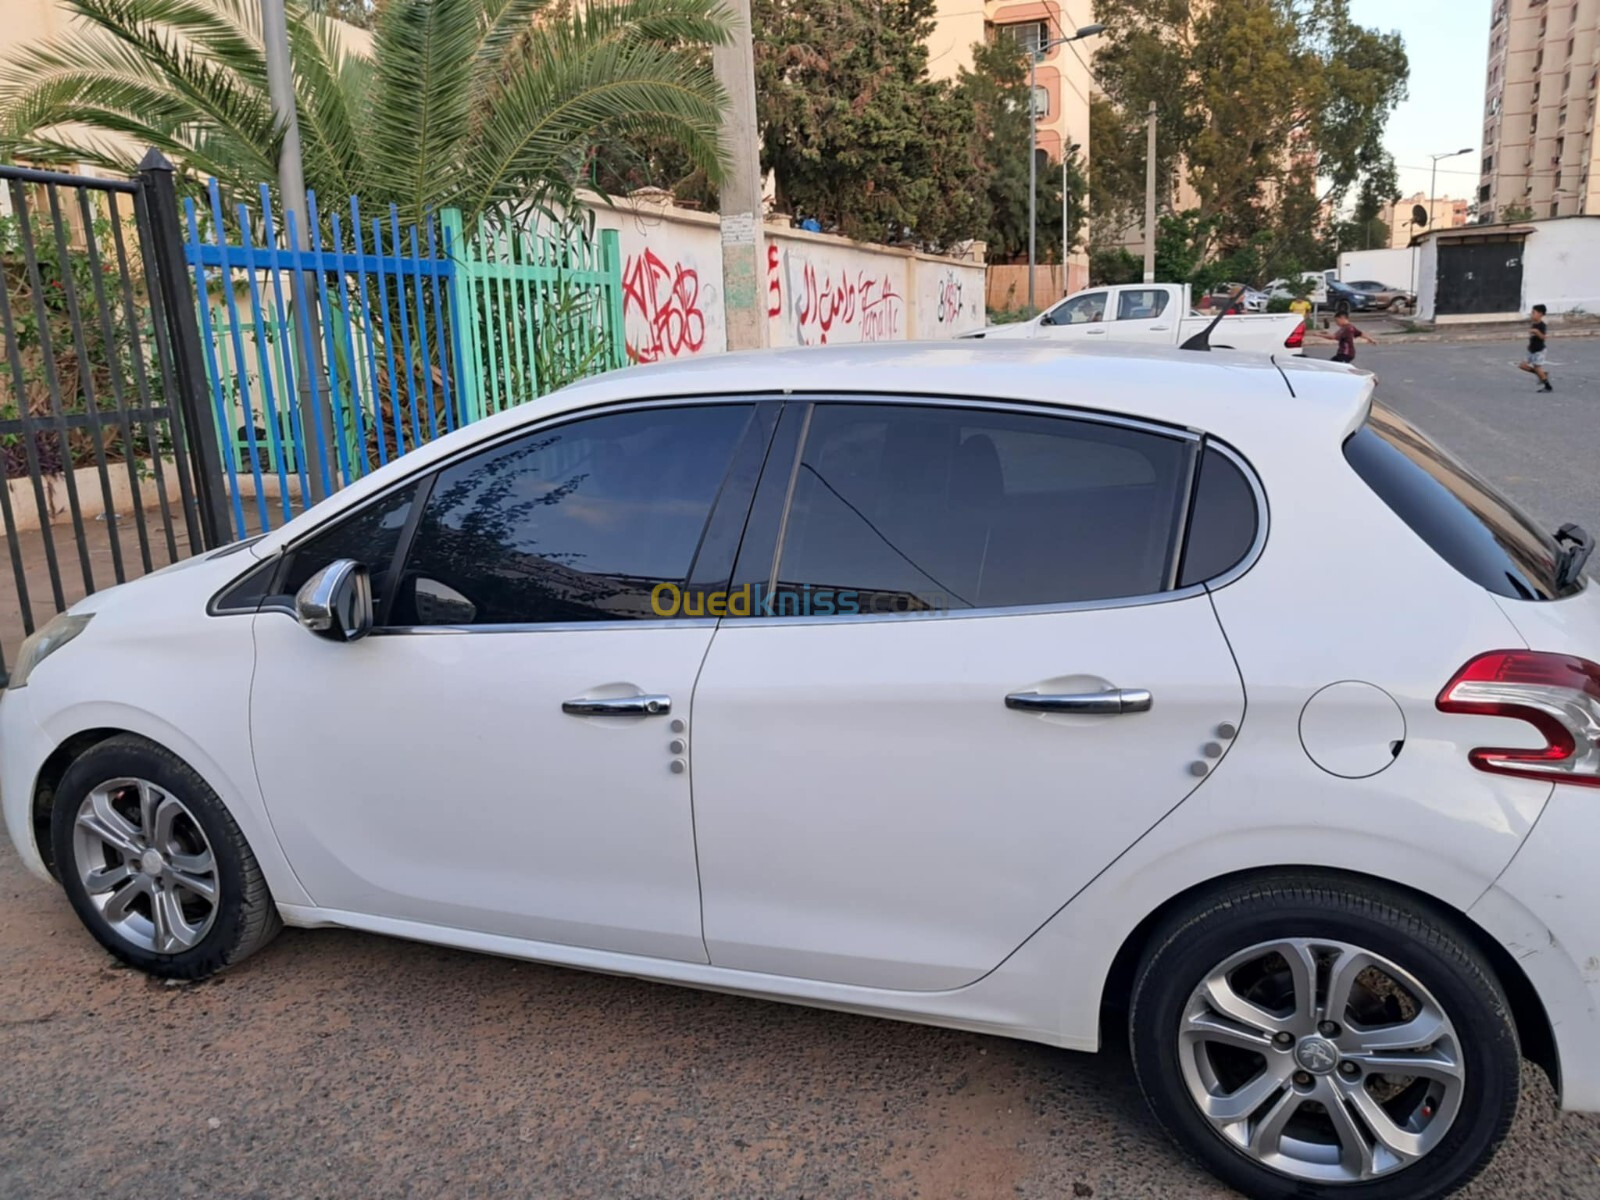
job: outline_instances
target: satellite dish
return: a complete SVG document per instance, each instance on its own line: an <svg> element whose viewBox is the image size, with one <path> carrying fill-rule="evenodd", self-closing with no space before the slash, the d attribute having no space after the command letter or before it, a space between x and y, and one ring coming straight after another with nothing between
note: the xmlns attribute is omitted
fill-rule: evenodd
<svg viewBox="0 0 1600 1200"><path fill-rule="evenodd" d="M1427 210L1421 203L1413 206L1412 214L1413 224L1419 227L1424 227L1428 225L1429 221L1429 215Z"/></svg>

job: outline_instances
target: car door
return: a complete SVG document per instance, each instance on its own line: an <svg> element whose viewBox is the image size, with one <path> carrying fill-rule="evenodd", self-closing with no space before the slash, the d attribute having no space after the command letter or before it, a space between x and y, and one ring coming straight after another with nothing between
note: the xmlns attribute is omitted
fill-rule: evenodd
<svg viewBox="0 0 1600 1200"><path fill-rule="evenodd" d="M271 601L255 619L257 665L252 694L252 735L259 779L276 831L301 883L319 907L498 935L704 962L688 775L675 743L716 621L658 609L661 588L724 587L777 406L729 402L640 407L575 418L519 434L383 496L286 555ZM287 605L295 590L322 565L354 557L373 568L378 628L364 640L338 645L302 630Z"/></svg>
<svg viewBox="0 0 1600 1200"><path fill-rule="evenodd" d="M1176 340L1176 313L1171 310L1172 298L1168 288L1125 286L1115 289L1115 319L1108 336L1114 341L1172 345Z"/></svg>
<svg viewBox="0 0 1600 1200"><path fill-rule="evenodd" d="M1103 338L1107 335L1110 294L1107 290L1097 290L1067 299L1042 316L1037 327L1038 336L1062 340L1095 339Z"/></svg>
<svg viewBox="0 0 1600 1200"><path fill-rule="evenodd" d="M1035 409L888 401L789 405L755 503L735 579L760 594L750 616L722 622L696 687L691 754L706 941L713 965L893 990L958 988L989 972L1133 842L1205 780L1244 709L1243 687L1207 596L1191 573L1222 557L1243 558L1256 535L1254 517L1220 544L1181 544L1200 441L1184 432Z"/></svg>

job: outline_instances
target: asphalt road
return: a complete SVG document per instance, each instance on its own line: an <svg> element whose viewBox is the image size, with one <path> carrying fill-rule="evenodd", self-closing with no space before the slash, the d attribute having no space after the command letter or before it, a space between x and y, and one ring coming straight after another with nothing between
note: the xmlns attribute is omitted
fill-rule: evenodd
<svg viewBox="0 0 1600 1200"><path fill-rule="evenodd" d="M9 848L0 848L0 1199L214 1197L218 1200L461 1198L796 1198L1204 1198L1229 1194L1175 1154L1141 1106L1124 1054L1075 1055L1026 1044L481 957L346 932L288 932L256 959L199 987L169 987L114 966L81 929L57 890L25 876ZM1361 351L1389 399L1549 521L1578 519L1600 532L1600 498L1590 481L1600 430L1588 411L1600 373L1600 340L1552 344L1557 394L1540 398L1512 366L1516 345L1390 345ZM1544 1079L1530 1069L1514 1134L1489 1173L1466 1194L1478 1200L1600 1198L1600 1118L1558 1116Z"/></svg>
<svg viewBox="0 0 1600 1200"><path fill-rule="evenodd" d="M1600 381L1600 338L1554 338L1549 342L1548 367L1555 392L1538 395L1534 377L1515 368L1525 349L1525 339L1504 342L1418 343L1387 339L1378 347L1359 346L1357 364L1378 374L1378 395L1495 483L1551 528L1575 520L1600 537Z"/></svg>

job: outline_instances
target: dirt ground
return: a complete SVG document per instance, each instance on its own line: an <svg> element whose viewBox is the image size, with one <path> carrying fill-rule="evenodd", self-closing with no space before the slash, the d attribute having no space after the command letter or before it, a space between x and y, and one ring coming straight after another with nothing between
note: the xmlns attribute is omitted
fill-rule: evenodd
<svg viewBox="0 0 1600 1200"><path fill-rule="evenodd" d="M1230 1194L1176 1154L1143 1110L1124 1054L1075 1055L1034 1045L482 957L354 933L287 931L258 957L204 985L170 987L114 965L80 927L59 890L25 875L8 846L0 854L0 1194L4 1199L210 1197L228 1200L407 1198L743 1198L988 1200L995 1197L1212 1198ZM1600 1196L1600 1119L1555 1115L1547 1085L1531 1071L1517 1128L1493 1169L1469 1194L1477 1200Z"/></svg>

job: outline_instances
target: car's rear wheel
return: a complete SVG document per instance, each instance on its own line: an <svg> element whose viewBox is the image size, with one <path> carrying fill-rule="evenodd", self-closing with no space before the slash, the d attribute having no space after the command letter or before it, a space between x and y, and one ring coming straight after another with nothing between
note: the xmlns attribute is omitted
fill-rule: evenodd
<svg viewBox="0 0 1600 1200"><path fill-rule="evenodd" d="M1159 1119L1185 1148L1220 1177L1249 1196L1425 1200L1450 1193L1472 1179L1493 1154L1513 1120L1518 1093L1520 1056L1507 1001L1489 966L1443 914L1428 912L1399 892L1334 880L1285 877L1238 885L1192 904L1161 926L1137 975L1130 1022L1134 1060L1142 1089Z"/></svg>
<svg viewBox="0 0 1600 1200"><path fill-rule="evenodd" d="M54 795L51 841L64 888L77 914L96 939L118 958L162 978L199 979L233 964L267 943L280 927L279 917L257 863L236 823L215 793L189 765L159 746L132 736L118 736L92 747L69 767Z"/></svg>

